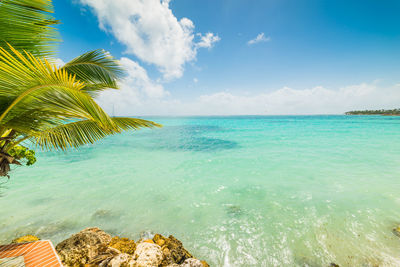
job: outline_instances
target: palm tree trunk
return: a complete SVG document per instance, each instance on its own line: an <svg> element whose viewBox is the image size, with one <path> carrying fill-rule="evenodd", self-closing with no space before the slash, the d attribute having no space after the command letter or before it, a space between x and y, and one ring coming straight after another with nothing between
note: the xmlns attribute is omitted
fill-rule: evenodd
<svg viewBox="0 0 400 267"><path fill-rule="evenodd" d="M10 170L10 165L13 164L21 165L20 162L15 159L15 158L8 154L8 146L13 139L16 132L12 129L9 134L7 136L3 137L4 143L0 149L0 176L5 176L9 177L8 174Z"/></svg>

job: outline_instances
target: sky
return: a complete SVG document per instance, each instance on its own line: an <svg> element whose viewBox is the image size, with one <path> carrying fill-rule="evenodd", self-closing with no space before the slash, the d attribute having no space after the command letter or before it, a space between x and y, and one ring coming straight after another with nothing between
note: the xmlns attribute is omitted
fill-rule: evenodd
<svg viewBox="0 0 400 267"><path fill-rule="evenodd" d="M59 62L66 62L85 52L100 48L110 52L126 70L126 75L120 82L120 90L110 90L99 96L98 101L106 110L117 115L275 115L298 114L341 114L349 110L366 109L400 108L400 0L334 0L155 0L54 0L56 18L62 23L59 27L62 40L58 54Z"/></svg>

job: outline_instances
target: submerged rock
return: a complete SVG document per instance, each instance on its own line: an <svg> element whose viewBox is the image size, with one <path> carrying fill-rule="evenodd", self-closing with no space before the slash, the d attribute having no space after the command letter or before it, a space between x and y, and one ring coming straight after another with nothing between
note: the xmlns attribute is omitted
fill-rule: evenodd
<svg viewBox="0 0 400 267"><path fill-rule="evenodd" d="M20 237L13 240L12 243L23 243L32 242L40 240L39 238L33 235L26 235L21 237Z"/></svg>
<svg viewBox="0 0 400 267"><path fill-rule="evenodd" d="M134 241L127 238L121 238L117 236L115 237L113 237L111 241L108 245L108 246L116 249L123 253L129 254L132 255L134 254L136 248L136 244Z"/></svg>
<svg viewBox="0 0 400 267"><path fill-rule="evenodd" d="M399 237L400 237L400 226L397 227L393 229L393 233Z"/></svg>
<svg viewBox="0 0 400 267"><path fill-rule="evenodd" d="M98 220L107 220L115 217L115 215L113 211L111 210L101 209L99 210L98 210L92 214L91 219L95 221Z"/></svg>
<svg viewBox="0 0 400 267"><path fill-rule="evenodd" d="M58 253L63 264L74 267L83 266L88 263L97 256L105 252L107 247L111 240L111 236L98 228L87 228L63 241L56 246L56 250Z"/></svg>
<svg viewBox="0 0 400 267"><path fill-rule="evenodd" d="M70 231L70 230L75 229L77 225L75 221L65 220L66 221L61 221L49 223L42 226L38 229L36 233L41 236L45 238L50 238L58 234Z"/></svg>
<svg viewBox="0 0 400 267"><path fill-rule="evenodd" d="M137 244L136 250L134 256L134 260L136 261L136 265L139 267L157 267L162 264L161 263L163 259L163 254L160 246L152 243L142 242L144 243L141 243Z"/></svg>
<svg viewBox="0 0 400 267"><path fill-rule="evenodd" d="M228 207L227 205L226 211L228 215L238 217L242 215L243 211L240 206L234 205L229 205Z"/></svg>

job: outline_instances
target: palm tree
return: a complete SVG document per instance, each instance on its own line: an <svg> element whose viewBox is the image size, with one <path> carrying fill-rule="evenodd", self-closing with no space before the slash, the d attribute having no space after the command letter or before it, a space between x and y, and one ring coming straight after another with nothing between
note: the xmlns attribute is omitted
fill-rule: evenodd
<svg viewBox="0 0 400 267"><path fill-rule="evenodd" d="M28 51L36 56L54 56L59 39L58 33L56 28L51 26L53 26L60 23L52 17L53 9L52 0L0 0L0 47L8 49L7 43L12 44L15 49Z"/></svg>
<svg viewBox="0 0 400 267"><path fill-rule="evenodd" d="M10 169L10 164L21 164L19 159L32 157L33 150L19 149L22 141L29 140L34 144L44 149L51 150L65 150L92 143L109 135L115 134L125 130L156 127L161 126L153 122L141 119L122 117L111 117L95 102L94 97L103 90L118 88L117 79L123 75L123 71L116 60L103 50L97 50L86 53L78 57L61 67L57 67L51 60L44 57L53 55L57 31L50 26L58 23L49 15L52 10L51 0L0 0L0 176L8 176Z"/></svg>

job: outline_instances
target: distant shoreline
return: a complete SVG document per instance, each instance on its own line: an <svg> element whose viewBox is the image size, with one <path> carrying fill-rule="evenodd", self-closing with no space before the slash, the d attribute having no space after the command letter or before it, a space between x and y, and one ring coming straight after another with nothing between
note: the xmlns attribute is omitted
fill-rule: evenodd
<svg viewBox="0 0 400 267"><path fill-rule="evenodd" d="M357 116L366 116L364 115L373 116L400 116L400 114L346 114L344 115Z"/></svg>
<svg viewBox="0 0 400 267"><path fill-rule="evenodd" d="M380 110L364 110L350 111L345 113L345 115L373 115L390 116L400 116L400 109L394 109L386 110L382 109Z"/></svg>

